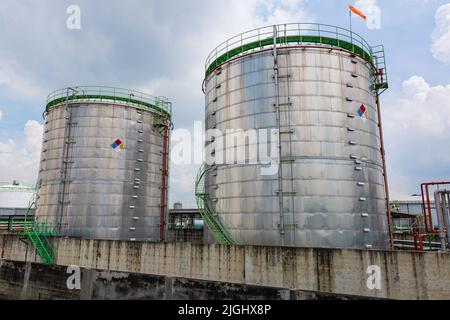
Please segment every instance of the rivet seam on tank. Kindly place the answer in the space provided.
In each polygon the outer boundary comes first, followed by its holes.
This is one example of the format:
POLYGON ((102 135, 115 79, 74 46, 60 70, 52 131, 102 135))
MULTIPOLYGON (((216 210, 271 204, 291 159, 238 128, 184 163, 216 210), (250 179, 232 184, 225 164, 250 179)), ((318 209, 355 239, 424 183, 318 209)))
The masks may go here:
POLYGON ((129 229, 130 231, 134 231, 137 229, 134 227, 130 227, 129 229))
POLYGON ((355 118, 355 114, 350 114, 349 112, 348 117, 349 118, 355 118))
POLYGON ((362 202, 364 202, 368 199, 364 197, 360 197, 359 200, 362 202))
POLYGON ((372 231, 368 228, 364 228, 364 232, 367 233, 371 232, 372 231))
POLYGON ((362 213, 362 217, 364 218, 368 218, 369 216, 369 214, 367 213, 362 213))

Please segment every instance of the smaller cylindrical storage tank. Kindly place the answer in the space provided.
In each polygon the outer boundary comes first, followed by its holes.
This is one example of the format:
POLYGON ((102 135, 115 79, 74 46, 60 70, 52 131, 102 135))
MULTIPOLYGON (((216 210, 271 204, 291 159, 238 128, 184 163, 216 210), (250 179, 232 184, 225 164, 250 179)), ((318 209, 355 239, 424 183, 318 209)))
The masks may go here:
POLYGON ((19 209, 27 209, 32 206, 34 199, 36 191, 34 187, 22 184, 15 181, 12 183, 0 183, 0 208, 19 209))
POLYGON ((171 104, 167 98, 150 96, 136 91, 106 87, 75 87, 58 90, 48 96, 45 114, 45 123, 37 195, 37 219, 59 226, 61 235, 94 239, 145 241, 164 241, 164 227, 167 215, 168 173, 168 157, 169 133, 171 122, 171 104))
POLYGON ((387 207, 378 115, 378 94, 387 88, 384 51, 370 46, 364 39, 348 30, 326 25, 298 23, 265 27, 244 33, 228 40, 214 50, 207 59, 204 89, 206 96, 206 129, 226 134, 227 130, 239 130, 250 134, 230 145, 228 140, 220 147, 218 137, 207 137, 207 156, 242 154, 245 162, 230 162, 223 158, 207 166, 204 172, 204 191, 197 192, 200 196, 207 195, 209 199, 201 201, 199 207, 211 222, 210 230, 216 241, 246 245, 265 245, 333 248, 384 249, 388 247, 387 207), (277 150, 270 155, 277 165, 271 174, 262 172, 268 165, 248 152, 257 144, 261 153, 262 142, 257 134, 264 133, 268 136, 274 129, 277 133, 265 150, 277 150))
POLYGON ((34 204, 36 191, 34 187, 17 182, 16 180, 11 183, 0 183, 0 221, 5 222, 10 219, 23 219, 28 218, 32 219, 35 213, 35 208, 34 204))

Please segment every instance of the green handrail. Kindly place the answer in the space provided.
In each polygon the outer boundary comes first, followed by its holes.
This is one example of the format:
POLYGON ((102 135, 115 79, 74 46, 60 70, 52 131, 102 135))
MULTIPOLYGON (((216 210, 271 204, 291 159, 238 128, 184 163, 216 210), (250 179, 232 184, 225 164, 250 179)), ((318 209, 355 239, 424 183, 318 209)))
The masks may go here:
POLYGON ((100 86, 76 86, 78 87, 60 89, 53 92, 47 97, 46 112, 48 112, 51 108, 69 101, 75 102, 98 101, 104 101, 119 102, 131 105, 137 105, 163 114, 169 118, 171 117, 172 109, 172 103, 165 97, 156 97, 137 91, 120 88, 100 86))
POLYGON ((209 204, 210 200, 208 195, 205 191, 204 179, 207 171, 205 165, 202 165, 198 173, 196 181, 195 190, 195 195, 198 208, 203 219, 215 239, 219 244, 230 245, 236 245, 237 243, 232 237, 220 219, 218 215, 214 214, 214 211, 210 208, 209 204))
POLYGON ((46 222, 33 222, 29 223, 25 223, 23 230, 19 231, 18 234, 19 238, 23 238, 27 239, 32 243, 40 257, 42 261, 46 264, 54 264, 56 259, 56 253, 50 240, 49 237, 53 237, 58 235, 57 228, 53 224, 46 222))
POLYGON ((388 87, 383 46, 377 46, 373 47, 364 39, 359 35, 347 29, 324 24, 308 23, 291 23, 279 25, 263 27, 245 32, 227 40, 215 48, 206 59, 205 68, 205 74, 207 78, 213 71, 232 58, 236 58, 257 49, 262 50, 266 48, 272 48, 274 43, 287 46, 290 45, 313 44, 328 45, 332 47, 340 48, 359 56, 368 62, 372 68, 374 83, 374 89, 385 91, 388 87), (383 75, 379 76, 379 70, 383 67, 383 75), (274 31, 274 26, 276 29, 276 34, 274 31), (275 33, 276 37, 274 42, 275 33))

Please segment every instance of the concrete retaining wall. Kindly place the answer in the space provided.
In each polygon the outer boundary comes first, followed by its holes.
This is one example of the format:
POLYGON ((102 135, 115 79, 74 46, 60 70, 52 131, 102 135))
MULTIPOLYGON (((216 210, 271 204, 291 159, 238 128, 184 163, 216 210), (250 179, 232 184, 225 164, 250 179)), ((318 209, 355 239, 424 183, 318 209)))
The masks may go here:
POLYGON ((216 300, 225 299, 243 300, 262 299, 280 299, 285 291, 274 288, 265 288, 231 284, 218 283, 186 279, 182 279, 151 275, 100 270, 81 269, 81 278, 80 289, 68 288, 67 281, 71 274, 67 273, 67 267, 55 265, 51 266, 34 263, 0 260, 0 300, 16 299, 39 300, 80 300, 160 300, 164 299, 177 300, 181 299, 186 300, 192 299, 201 300, 212 299, 216 300))
MULTIPOLYGON (((117 271, 196 280, 253 286, 284 288, 294 291, 304 291, 374 298, 403 299, 450 299, 450 254, 378 251, 342 250, 331 250, 296 248, 238 246, 234 247, 215 245, 159 243, 144 243, 113 241, 85 240, 69 238, 54 239, 58 254, 57 264, 62 266, 75 265, 88 269, 117 271), (369 266, 378 266, 381 271, 381 290, 370 290, 367 285, 369 266)), ((15 236, 2 236, 0 240, 0 258, 6 260, 40 262, 32 247, 20 241, 15 236)))

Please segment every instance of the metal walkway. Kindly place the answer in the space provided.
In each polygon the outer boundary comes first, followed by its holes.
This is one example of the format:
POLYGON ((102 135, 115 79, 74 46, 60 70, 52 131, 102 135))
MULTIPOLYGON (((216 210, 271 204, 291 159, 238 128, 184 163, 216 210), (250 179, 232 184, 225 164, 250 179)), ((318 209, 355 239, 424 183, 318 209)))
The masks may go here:
POLYGON ((201 215, 213 236, 218 243, 224 245, 236 245, 237 243, 232 237, 226 228, 218 215, 211 209, 209 205, 210 201, 209 196, 205 189, 205 175, 208 171, 206 165, 202 165, 199 171, 196 179, 195 192, 196 199, 197 205, 201 215))

